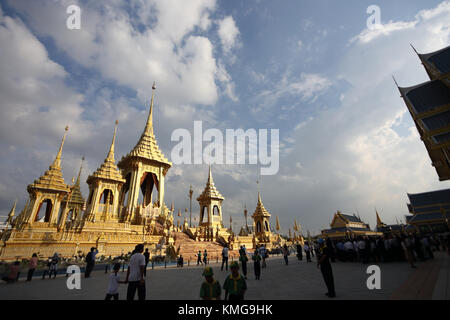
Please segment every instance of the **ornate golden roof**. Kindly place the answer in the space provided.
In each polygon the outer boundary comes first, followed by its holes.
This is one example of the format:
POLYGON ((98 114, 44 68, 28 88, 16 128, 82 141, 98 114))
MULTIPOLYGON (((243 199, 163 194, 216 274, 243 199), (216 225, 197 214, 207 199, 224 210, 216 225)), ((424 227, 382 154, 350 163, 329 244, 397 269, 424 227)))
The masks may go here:
POLYGON ((82 160, 78 175, 77 179, 75 183, 72 187, 72 194, 71 194, 69 203, 78 204, 84 204, 84 200, 85 201, 82 195, 80 185, 80 180, 83 162, 84 161, 84 157, 83 156, 82 160))
POLYGON ((258 200, 257 205, 252 217, 261 216, 268 217, 272 216, 270 214, 265 208, 261 200, 261 197, 259 191, 258 193, 258 200))
POLYGON ((146 126, 139 140, 134 148, 118 162, 119 168, 127 160, 134 157, 138 158, 142 158, 159 162, 169 167, 172 165, 160 150, 155 137, 153 129, 153 114, 154 92, 156 88, 154 83, 152 89, 153 89, 149 113, 147 121, 146 126))
POLYGON ((125 180, 122 175, 115 163, 114 152, 116 134, 118 121, 116 121, 113 137, 109 152, 102 165, 91 175, 87 179, 87 183, 89 184, 95 179, 102 179, 116 181, 120 182, 125 183, 125 180))
POLYGON ((68 129, 68 126, 66 126, 63 138, 58 152, 54 162, 50 165, 49 170, 45 171, 43 175, 28 186, 28 190, 33 189, 43 189, 59 191, 64 192, 69 192, 70 188, 65 182, 62 174, 61 167, 61 160, 62 150, 68 129))
POLYGON ((211 166, 209 166, 209 174, 205 189, 204 190, 201 195, 197 198, 197 202, 198 201, 206 199, 215 199, 224 200, 224 197, 220 194, 215 185, 213 179, 211 171, 211 166))

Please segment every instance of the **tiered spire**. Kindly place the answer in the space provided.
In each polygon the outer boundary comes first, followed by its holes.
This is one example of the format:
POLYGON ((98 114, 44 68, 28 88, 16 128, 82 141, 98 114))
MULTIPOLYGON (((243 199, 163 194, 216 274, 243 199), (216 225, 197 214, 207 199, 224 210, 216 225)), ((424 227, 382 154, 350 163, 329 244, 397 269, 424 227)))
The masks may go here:
POLYGON ((139 140, 133 150, 120 160, 119 165, 128 158, 133 157, 137 157, 146 159, 153 160, 166 164, 170 166, 171 164, 161 151, 158 145, 154 134, 153 127, 153 117, 154 95, 156 88, 155 82, 152 87, 152 96, 150 105, 150 109, 146 125, 144 130, 139 140))
POLYGON ((80 185, 81 174, 83 166, 83 163, 85 159, 86 158, 82 157, 81 163, 78 175, 76 181, 72 187, 72 194, 70 198, 70 203, 83 204, 84 204, 84 200, 85 201, 82 195, 80 185))
POLYGON ((13 221, 14 215, 15 217, 15 212, 17 200, 15 200, 12 208, 11 209, 7 219, 5 222, 6 225, 9 224, 11 225, 13 221))
POLYGON ((198 200, 212 198, 217 199, 224 200, 224 197, 220 194, 215 185, 213 180, 211 168, 211 165, 209 165, 209 170, 208 179, 204 190, 201 195, 196 199, 198 200))
POLYGON ((88 177, 87 181, 89 184, 91 180, 96 178, 117 181, 121 182, 125 182, 121 173, 115 163, 114 156, 115 141, 117 129, 118 122, 116 119, 113 137, 112 142, 108 154, 103 163, 92 175, 88 177))
POLYGON ((47 171, 38 179, 28 186, 29 188, 46 189, 62 191, 69 192, 69 186, 65 184, 62 173, 61 168, 61 159, 62 151, 65 140, 69 128, 70 127, 66 126, 59 150, 54 161, 47 171))
POLYGON ((258 200, 256 208, 254 212, 253 217, 258 216, 263 216, 268 217, 272 216, 270 214, 265 208, 263 204, 261 199, 260 192, 258 192, 258 200))

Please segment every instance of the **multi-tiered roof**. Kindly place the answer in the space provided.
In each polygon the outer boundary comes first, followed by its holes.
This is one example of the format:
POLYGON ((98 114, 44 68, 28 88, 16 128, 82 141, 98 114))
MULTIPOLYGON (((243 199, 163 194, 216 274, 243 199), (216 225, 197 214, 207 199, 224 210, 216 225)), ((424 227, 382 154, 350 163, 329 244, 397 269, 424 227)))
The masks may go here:
POLYGON ((65 183, 61 169, 61 160, 62 150, 68 129, 68 126, 66 126, 63 138, 58 152, 55 159, 48 169, 43 175, 27 187, 29 191, 36 189, 46 190, 60 192, 70 192, 70 187, 65 183))
POLYGON ((116 124, 112 141, 108 154, 103 163, 93 174, 88 177, 87 181, 88 185, 92 181, 96 179, 110 180, 117 182, 125 183, 125 180, 122 175, 115 163, 114 152, 116 134, 117 130, 117 126, 118 122, 116 120, 116 124))
POLYGON ((261 199, 260 193, 258 191, 258 200, 256 208, 252 216, 252 218, 259 216, 268 217, 272 216, 270 214, 264 206, 261 199))
POLYGON ((126 155, 119 161, 118 166, 122 168, 127 161, 134 159, 141 159, 155 161, 163 165, 167 169, 171 167, 172 163, 168 161, 168 160, 161 151, 158 145, 154 134, 153 125, 153 113, 154 91, 157 88, 153 84, 153 91, 151 100, 150 109, 146 125, 144 130, 139 140, 134 148, 126 155))
POLYGON ((201 201, 207 199, 213 199, 224 200, 224 197, 220 194, 215 185, 213 179, 211 171, 211 166, 209 166, 209 173, 207 182, 204 190, 201 194, 197 199, 197 201, 201 201))
POLYGON ((407 106, 419 132, 421 139, 424 143, 432 162, 441 181, 450 179, 450 46, 441 50, 427 54, 418 54, 419 57, 426 70, 430 80, 421 84, 409 87, 399 87, 399 91, 407 106))

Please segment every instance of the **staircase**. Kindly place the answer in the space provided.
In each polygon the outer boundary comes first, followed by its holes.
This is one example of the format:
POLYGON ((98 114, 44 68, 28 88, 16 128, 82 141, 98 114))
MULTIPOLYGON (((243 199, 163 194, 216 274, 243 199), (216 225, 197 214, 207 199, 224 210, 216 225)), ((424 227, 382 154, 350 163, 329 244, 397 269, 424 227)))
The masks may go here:
MULTIPOLYGON (((174 232, 175 242, 175 250, 179 250, 177 249, 180 248, 179 254, 182 255, 185 262, 189 260, 193 263, 196 263, 197 259, 197 255, 198 251, 204 252, 204 250, 207 250, 208 258, 211 262, 215 262, 217 258, 220 262, 222 259, 221 253, 222 253, 223 246, 216 242, 211 242, 195 241, 186 234, 182 232, 174 232)), ((239 255, 237 251, 229 251, 229 258, 231 261, 231 257, 238 257, 239 255)))

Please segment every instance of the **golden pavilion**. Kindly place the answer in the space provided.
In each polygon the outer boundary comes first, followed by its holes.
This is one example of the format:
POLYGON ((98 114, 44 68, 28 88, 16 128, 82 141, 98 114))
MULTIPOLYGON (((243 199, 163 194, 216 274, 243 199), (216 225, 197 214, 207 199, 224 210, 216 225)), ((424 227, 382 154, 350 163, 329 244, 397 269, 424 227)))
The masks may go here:
POLYGON ((132 251, 137 243, 142 243, 155 254, 165 246, 174 253, 193 254, 205 248, 209 251, 218 252, 226 245, 232 250, 242 245, 251 248, 263 243, 270 248, 280 243, 280 236, 270 229, 270 214, 263 206, 259 192, 257 205, 253 217, 253 227, 247 228, 246 234, 234 235, 230 219, 230 228, 226 228, 223 223, 222 203, 225 199, 215 186, 210 165, 206 187, 197 199, 200 209, 198 226, 192 228, 185 219, 182 227, 174 225, 173 204, 169 210, 164 201, 165 178, 172 165, 160 150, 154 133, 153 120, 154 94, 156 88, 154 84, 148 116, 145 127, 135 147, 116 163, 115 154, 115 144, 118 126, 116 121, 111 142, 105 158, 96 171, 90 174, 86 180, 89 190, 87 200, 83 197, 80 187, 80 179, 84 157, 81 163, 77 179, 68 184, 64 181, 61 164, 63 148, 69 128, 65 128, 64 134, 55 159, 44 174, 27 187, 29 198, 23 210, 17 216, 15 203, 5 222, 6 226, 0 235, 0 260, 12 260, 31 257, 34 252, 41 257, 49 257, 56 252, 65 257, 72 257, 89 251, 92 246, 99 250, 99 255, 114 257, 132 251))

